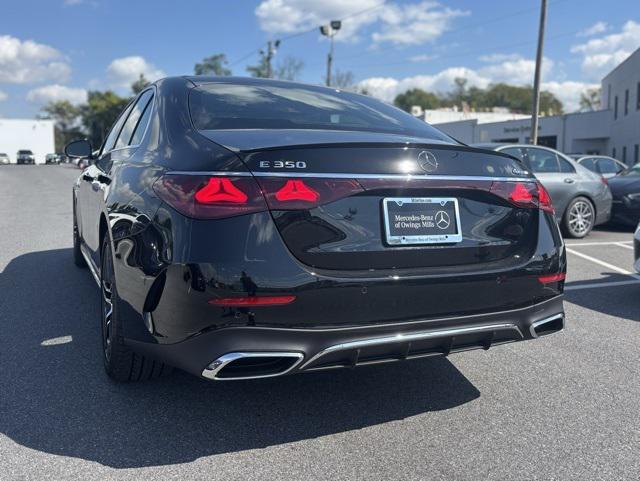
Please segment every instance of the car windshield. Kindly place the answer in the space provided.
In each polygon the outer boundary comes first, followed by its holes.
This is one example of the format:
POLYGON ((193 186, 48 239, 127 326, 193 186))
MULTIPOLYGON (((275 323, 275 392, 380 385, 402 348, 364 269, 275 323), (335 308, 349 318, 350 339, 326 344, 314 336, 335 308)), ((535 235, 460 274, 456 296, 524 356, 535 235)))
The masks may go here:
POLYGON ((621 176, 632 176, 630 177, 640 176, 640 164, 638 164, 624 171, 619 174, 621 176))
POLYGON ((28 150, 21 150, 17 152, 19 153, 17 154, 26 155, 32 155, 32 151, 28 150))
POLYGON ((332 89, 294 84, 234 84, 221 82, 206 84, 194 90, 190 97, 190 109, 193 122, 198 130, 243 129, 307 129, 381 132, 424 137, 449 142, 454 140, 421 120, 398 109, 367 96, 332 89))

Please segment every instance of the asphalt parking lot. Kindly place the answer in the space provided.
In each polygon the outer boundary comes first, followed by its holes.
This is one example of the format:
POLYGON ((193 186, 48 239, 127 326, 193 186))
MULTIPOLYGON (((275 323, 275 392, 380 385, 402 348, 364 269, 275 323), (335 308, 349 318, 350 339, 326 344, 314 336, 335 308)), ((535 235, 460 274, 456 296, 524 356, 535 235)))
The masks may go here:
POLYGON ((637 480, 640 476, 640 277, 633 272, 631 230, 601 228, 582 241, 567 241, 569 268, 566 298, 567 327, 564 332, 541 339, 457 355, 356 369, 235 383, 212 383, 178 372, 162 380, 122 386, 109 381, 101 366, 98 291, 88 271, 74 267, 71 255, 71 184, 80 171, 64 166, 2 166, 0 175, 0 480, 108 479, 113 480, 264 480, 268 479, 395 480, 637 480))

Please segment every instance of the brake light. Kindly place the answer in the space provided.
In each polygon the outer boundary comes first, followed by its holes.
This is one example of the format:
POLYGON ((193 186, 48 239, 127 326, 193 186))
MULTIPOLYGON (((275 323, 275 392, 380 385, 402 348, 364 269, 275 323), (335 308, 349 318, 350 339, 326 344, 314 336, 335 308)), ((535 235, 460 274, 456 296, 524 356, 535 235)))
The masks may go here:
POLYGON ((544 186, 538 182, 537 184, 538 194, 538 200, 540 209, 551 214, 555 214, 555 210, 552 204, 551 198, 544 186))
POLYGON ((288 180, 282 188, 275 193, 275 198, 281 202, 294 201, 299 200, 297 201, 317 202, 320 197, 316 191, 309 187, 301 180, 288 180))
POLYGON ((245 204, 248 199, 247 195, 232 183, 232 181, 227 178, 210 178, 207 184, 195 193, 195 200, 200 203, 204 204, 221 203, 225 203, 227 202, 239 204, 245 204))
POLYGON ((162 177, 154 183, 153 190, 160 198, 179 212, 189 217, 201 219, 214 219, 231 217, 251 213, 266 211, 267 207, 259 187, 252 177, 238 177, 195 175, 171 174, 162 177))
POLYGON ((264 177, 258 179, 268 206, 273 210, 302 210, 309 209, 335 201, 365 191, 356 179, 334 179, 316 178, 294 179, 264 177))
POLYGON ((555 282, 564 281, 566 278, 566 273, 557 273, 559 274, 555 274, 540 276, 538 277, 538 281, 543 284, 547 284, 555 282))
POLYGON ((539 208, 543 211, 553 213, 555 212, 551 202, 551 198, 545 188, 538 182, 493 182, 490 188, 490 192, 500 197, 521 208, 539 208))
POLYGON ((296 300, 296 296, 292 295, 285 295, 281 296, 253 296, 247 297, 225 298, 213 299, 208 302, 209 304, 224 307, 254 307, 269 306, 290 304, 296 300))

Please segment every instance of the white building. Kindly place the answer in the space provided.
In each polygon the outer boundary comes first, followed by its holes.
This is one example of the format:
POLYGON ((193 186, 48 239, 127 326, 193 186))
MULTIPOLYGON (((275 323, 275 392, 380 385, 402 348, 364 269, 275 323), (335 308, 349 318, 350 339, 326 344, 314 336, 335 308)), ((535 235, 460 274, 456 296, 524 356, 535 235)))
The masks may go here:
MULTIPOLYGON (((640 48, 602 79, 602 110, 545 117, 540 118, 537 143, 555 148, 566 153, 582 153, 610 155, 630 165, 640 162, 640 48)), ((493 142, 518 143, 528 143, 530 139, 530 115, 520 119, 492 122, 477 118, 465 120, 439 122, 430 121, 441 130, 466 143, 493 142)))
POLYGON ((16 155, 18 150, 31 150, 35 156, 35 160, 37 164, 44 164, 46 154, 55 152, 54 131, 54 124, 53 120, 40 120, 0 118, 0 153, 6 153, 9 157, 12 163, 16 163, 16 155))

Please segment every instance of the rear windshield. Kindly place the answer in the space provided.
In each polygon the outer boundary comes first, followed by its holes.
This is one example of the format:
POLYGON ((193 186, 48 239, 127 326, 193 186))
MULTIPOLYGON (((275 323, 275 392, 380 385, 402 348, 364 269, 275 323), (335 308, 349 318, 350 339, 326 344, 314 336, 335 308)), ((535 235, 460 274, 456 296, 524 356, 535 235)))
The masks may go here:
POLYGON ((32 151, 28 150, 21 150, 17 152, 19 153, 17 154, 31 155, 32 153, 32 151))
POLYGON ((391 106, 367 96, 319 87, 281 84, 266 84, 260 85, 221 83, 210 83, 193 90, 190 96, 190 109, 193 122, 198 130, 259 129, 307 129, 360 131, 394 133, 450 142, 454 140, 421 120, 391 106))

